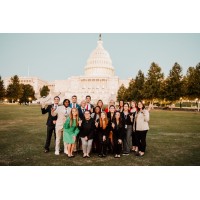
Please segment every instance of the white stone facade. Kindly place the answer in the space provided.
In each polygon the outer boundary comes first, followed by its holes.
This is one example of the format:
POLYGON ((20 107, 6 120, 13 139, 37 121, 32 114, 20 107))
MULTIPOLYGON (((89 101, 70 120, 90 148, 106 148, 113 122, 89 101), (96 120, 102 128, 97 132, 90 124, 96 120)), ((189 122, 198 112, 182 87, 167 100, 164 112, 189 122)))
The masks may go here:
MULTIPOLYGON (((91 95, 92 103, 96 104, 96 103, 100 98, 106 105, 110 99, 116 100, 118 88, 123 84, 127 87, 130 80, 119 80, 119 76, 115 76, 114 68, 112 65, 112 61, 108 52, 103 48, 103 42, 100 38, 97 42, 97 46, 95 50, 93 50, 88 59, 86 65, 84 69, 85 71, 84 75, 78 76, 72 76, 65 80, 56 80, 53 82, 49 82, 43 81, 35 77, 20 77, 20 82, 29 84, 33 86, 36 93, 38 93, 40 88, 44 85, 48 85, 50 89, 50 97, 53 102, 53 96, 60 95, 61 101, 65 98, 71 99, 72 95, 77 95, 79 104, 81 100, 85 99, 86 95, 91 95)), ((6 84, 9 82, 5 82, 5 86, 6 84)))
MULTIPOLYGON (((48 82, 46 81, 44 81, 36 77, 19 77, 19 82, 22 84, 31 84, 29 85, 33 86, 34 91, 35 91, 37 97, 39 97, 39 93, 41 88, 45 85, 48 85, 48 82)), ((4 79, 4 83, 6 89, 8 86, 11 82, 11 77, 8 77, 4 79)))
POLYGON ((102 40, 97 41, 97 46, 95 50, 93 50, 88 59, 86 65, 84 69, 85 71, 84 75, 80 76, 73 76, 65 80, 55 80, 55 88, 54 92, 58 94, 64 92, 64 98, 69 98, 70 100, 73 95, 77 95, 79 103, 83 99, 85 99, 86 95, 90 95, 92 99, 92 102, 96 104, 96 103, 100 98, 106 104, 112 99, 116 100, 118 88, 123 82, 125 86, 128 86, 128 80, 122 81, 124 80, 119 80, 119 76, 115 76, 114 69, 112 65, 112 61, 108 52, 104 49, 102 40))

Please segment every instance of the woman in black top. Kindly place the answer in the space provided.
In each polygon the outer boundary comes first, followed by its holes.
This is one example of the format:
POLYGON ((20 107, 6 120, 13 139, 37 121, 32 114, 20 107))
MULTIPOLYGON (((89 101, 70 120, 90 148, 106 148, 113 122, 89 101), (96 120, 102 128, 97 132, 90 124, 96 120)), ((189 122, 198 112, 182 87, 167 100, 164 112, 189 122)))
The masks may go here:
MULTIPOLYGON (((114 105, 110 105, 109 108, 109 112, 107 114, 108 119, 110 123, 110 127, 111 126, 113 121, 114 121, 115 115, 115 106, 114 105)), ((113 134, 112 129, 109 134, 108 149, 111 154, 113 151, 113 134)))
POLYGON ((111 129, 109 121, 107 117, 106 111, 105 113, 104 110, 101 114, 101 115, 99 123, 95 122, 96 127, 98 127, 98 131, 99 147, 99 157, 106 157, 107 153, 107 147, 109 135, 109 133, 111 129))
POLYGON ((123 136, 125 133, 125 125, 123 120, 122 119, 119 111, 116 111, 114 121, 113 119, 112 126, 113 136, 114 150, 115 158, 120 158, 120 154, 122 149, 122 140, 123 136))
MULTIPOLYGON (((137 141, 136 136, 136 132, 134 130, 136 130, 136 124, 135 122, 135 127, 133 131, 132 134, 132 149, 130 149, 134 152, 137 152, 138 150, 137 141)), ((130 115, 133 115, 133 122, 134 122, 137 111, 137 105, 136 101, 131 101, 130 115)))
POLYGON ((84 119, 79 121, 80 137, 81 137, 83 153, 83 158, 90 157, 90 154, 89 156, 92 147, 92 143, 94 134, 95 125, 94 121, 91 117, 90 112, 89 110, 86 110, 84 114, 84 119))
POLYGON ((129 104, 127 103, 125 103, 123 108, 123 112, 121 112, 122 121, 123 119, 125 123, 125 134, 123 140, 123 155, 129 155, 130 151, 132 148, 132 138, 133 122, 133 115, 130 114, 129 109, 129 104))
POLYGON ((119 111, 122 112, 123 112, 124 105, 124 101, 122 100, 120 100, 119 103, 119 111))
MULTIPOLYGON (((95 125, 94 135, 93 144, 92 151, 93 153, 98 152, 99 152, 99 141, 98 134, 99 136, 98 131, 99 131, 97 127, 95 125)), ((96 124, 96 122, 99 123, 99 121, 101 113, 101 108, 98 106, 97 105, 94 109, 94 113, 91 114, 91 116, 94 120, 96 124)))

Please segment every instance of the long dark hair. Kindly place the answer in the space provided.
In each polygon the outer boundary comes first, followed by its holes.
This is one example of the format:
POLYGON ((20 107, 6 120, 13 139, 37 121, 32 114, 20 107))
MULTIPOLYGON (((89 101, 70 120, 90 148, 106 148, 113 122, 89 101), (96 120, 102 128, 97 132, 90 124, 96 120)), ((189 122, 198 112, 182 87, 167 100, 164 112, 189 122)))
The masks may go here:
POLYGON ((122 119, 120 111, 116 111, 114 117, 113 121, 116 125, 117 124, 116 115, 116 113, 119 113, 120 117, 119 118, 119 127, 121 128, 123 126, 122 121, 122 119))
POLYGON ((139 103, 143 104, 142 105, 142 110, 146 109, 145 108, 145 106, 143 102, 142 101, 138 101, 137 106, 137 110, 139 113, 140 109, 138 106, 139 103))

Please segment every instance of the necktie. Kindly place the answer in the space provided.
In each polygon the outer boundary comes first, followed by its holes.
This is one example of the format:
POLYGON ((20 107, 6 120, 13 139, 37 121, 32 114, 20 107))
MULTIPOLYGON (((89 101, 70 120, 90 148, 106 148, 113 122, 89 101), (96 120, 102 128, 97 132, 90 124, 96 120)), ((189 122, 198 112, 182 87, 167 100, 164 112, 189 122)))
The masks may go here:
POLYGON ((88 110, 88 105, 87 103, 86 110, 88 110))
POLYGON ((65 116, 67 116, 67 109, 65 107, 65 116))
POLYGON ((73 103, 73 108, 75 108, 75 103, 73 103))

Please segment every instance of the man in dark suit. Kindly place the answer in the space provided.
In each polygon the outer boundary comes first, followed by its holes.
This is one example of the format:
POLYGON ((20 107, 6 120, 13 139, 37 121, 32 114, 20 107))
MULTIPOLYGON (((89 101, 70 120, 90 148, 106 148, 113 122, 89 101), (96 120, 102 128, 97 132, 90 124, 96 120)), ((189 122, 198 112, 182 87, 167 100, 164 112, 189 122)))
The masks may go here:
POLYGON ((92 96, 88 95, 86 97, 86 107, 85 105, 86 110, 90 110, 91 114, 93 111, 94 105, 93 105, 89 102, 91 102, 91 97, 92 96))
POLYGON ((56 125, 57 116, 53 117, 51 114, 51 112, 52 108, 57 109, 60 99, 58 96, 55 96, 54 99, 54 104, 50 105, 48 105, 45 109, 45 104, 44 102, 41 106, 41 110, 42 114, 44 114, 48 113, 48 116, 46 124, 47 126, 47 131, 46 142, 44 148, 44 152, 47 153, 49 152, 49 148, 50 146, 52 134, 54 131, 54 137, 56 141, 55 123, 56 125))
POLYGON ((84 117, 84 113, 86 109, 85 110, 86 102, 87 101, 83 100, 81 101, 81 105, 78 109, 79 117, 82 121, 84 117))
MULTIPOLYGON (((79 117, 81 121, 84 119, 84 114, 86 110, 85 105, 86 107, 86 101, 84 100, 82 100, 79 108, 78 109, 79 117)), ((77 135, 76 144, 76 149, 77 151, 81 150, 81 140, 79 134, 77 135)))
POLYGON ((74 95, 72 97, 72 103, 70 103, 70 108, 77 108, 78 109, 80 107, 77 103, 77 97, 78 96, 74 95))

